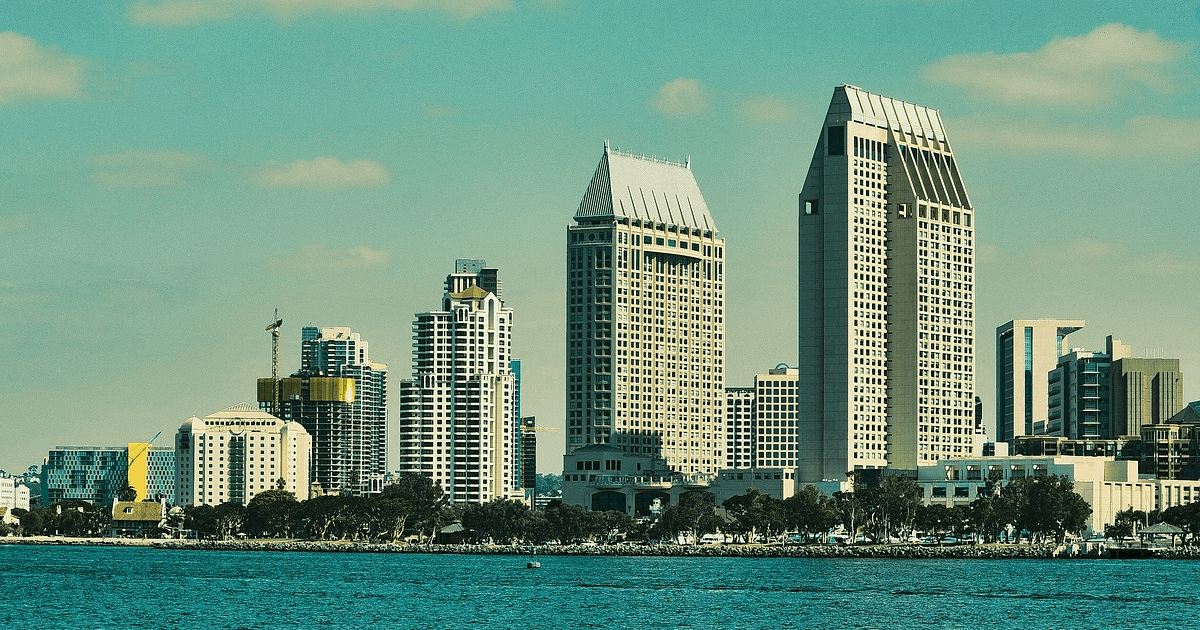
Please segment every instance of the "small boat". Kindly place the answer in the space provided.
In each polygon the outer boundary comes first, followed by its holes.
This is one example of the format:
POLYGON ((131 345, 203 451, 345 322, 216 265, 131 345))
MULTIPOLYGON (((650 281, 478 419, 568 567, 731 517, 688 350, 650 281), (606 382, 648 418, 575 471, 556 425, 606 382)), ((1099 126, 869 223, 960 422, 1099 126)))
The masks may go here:
POLYGON ((536 554, 534 546, 531 543, 530 548, 530 558, 527 564, 527 569, 537 569, 541 567, 540 563, 536 558, 536 554))

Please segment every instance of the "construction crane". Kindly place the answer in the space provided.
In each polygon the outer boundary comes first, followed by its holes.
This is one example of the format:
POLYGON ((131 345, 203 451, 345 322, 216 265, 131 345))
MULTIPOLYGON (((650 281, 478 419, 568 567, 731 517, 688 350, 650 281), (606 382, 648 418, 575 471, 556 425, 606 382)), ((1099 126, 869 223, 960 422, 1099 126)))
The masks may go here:
POLYGON ((279 343, 280 335, 279 330, 284 321, 278 315, 278 309, 275 308, 273 320, 271 324, 267 326, 265 330, 272 332, 272 388, 273 392, 272 405, 272 413, 278 415, 280 404, 279 367, 279 343))

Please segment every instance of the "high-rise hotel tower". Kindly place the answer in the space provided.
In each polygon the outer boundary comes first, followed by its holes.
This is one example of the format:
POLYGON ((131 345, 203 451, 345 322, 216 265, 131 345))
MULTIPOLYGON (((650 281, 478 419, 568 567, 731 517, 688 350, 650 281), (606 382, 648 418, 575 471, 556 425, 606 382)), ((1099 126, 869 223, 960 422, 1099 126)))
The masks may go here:
POLYGON ((942 458, 971 455, 974 441, 975 271, 974 214, 938 111, 869 93, 851 85, 836 87, 799 199, 799 476, 802 481, 843 480, 849 470, 885 467, 911 470, 942 458))
POLYGON ((621 152, 606 145, 601 159, 567 234, 567 452, 586 445, 611 444, 627 452, 662 456, 670 467, 684 473, 714 473, 724 465, 724 245, 687 162, 679 163, 621 152))

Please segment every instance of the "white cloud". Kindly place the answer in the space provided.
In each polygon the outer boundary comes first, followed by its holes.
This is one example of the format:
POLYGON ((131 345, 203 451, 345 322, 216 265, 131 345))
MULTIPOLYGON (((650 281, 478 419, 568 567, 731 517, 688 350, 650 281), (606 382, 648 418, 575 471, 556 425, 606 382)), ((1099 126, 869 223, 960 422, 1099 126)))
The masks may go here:
POLYGON ((738 107, 738 115, 743 119, 758 123, 779 122, 793 120, 797 117, 797 109, 794 104, 781 98, 769 95, 763 95, 745 100, 738 107))
MULTIPOLYGON (((1034 244, 1016 253, 1008 253, 995 246, 980 246, 980 262, 990 266, 999 266, 1016 263, 1026 268, 1039 269, 1059 269, 1070 268, 1077 271, 1077 279, 1105 278, 1111 286, 1130 286, 1137 283, 1139 279, 1171 278, 1189 282, 1200 273, 1200 257, 1183 255, 1172 252, 1154 252, 1136 251, 1124 243, 1103 241, 1086 236, 1066 241, 1034 244)), ((1048 278, 1056 278, 1053 273, 1048 278)))
POLYGON ((103 188, 152 188, 177 186, 185 183, 198 174, 211 168, 213 164, 211 158, 195 153, 168 151, 126 151, 110 154, 98 155, 90 158, 89 162, 93 169, 93 181, 103 188))
POLYGON ((0 36, 0 105, 17 101, 44 98, 78 98, 82 92, 82 71, 86 61, 81 57, 68 55, 56 48, 40 45, 32 38, 13 32, 2 32, 0 36))
POLYGON ((1064 153, 1085 158, 1132 157, 1162 156, 1181 157, 1200 155, 1200 118, 1191 118, 1156 116, 1136 116, 1115 127, 1047 125, 1026 120, 1014 121, 992 117, 978 117, 952 121, 954 141, 957 147, 994 148, 1032 153, 1064 153))
POLYGON ((392 255, 389 251, 376 249, 363 245, 346 249, 331 249, 323 244, 310 244, 293 253, 268 259, 265 264, 272 273, 295 275, 324 272, 338 272, 382 268, 391 261, 392 255))
POLYGON ((362 13, 388 10, 406 12, 424 11, 446 13, 458 19, 468 20, 489 12, 505 10, 512 8, 512 0, 240 0, 167 0, 156 2, 137 2, 131 6, 131 18, 135 23, 168 26, 182 26, 229 19, 264 11, 279 20, 288 20, 311 14, 362 13))
POLYGON ((651 102, 652 106, 658 111, 671 116, 684 117, 698 115, 707 111, 709 98, 698 80, 690 78, 681 77, 664 84, 651 102))
POLYGON ((181 26, 213 21, 228 20, 245 13, 252 6, 252 2, 236 2, 232 0, 169 0, 162 2, 137 2, 131 5, 130 12, 132 21, 137 24, 149 24, 167 26, 181 26))
POLYGON ((310 160, 298 160, 290 163, 268 162, 259 169, 256 178, 259 183, 272 187, 292 187, 318 189, 325 189, 349 187, 377 187, 385 185, 390 179, 390 175, 386 169, 376 161, 368 159, 360 159, 345 163, 334 157, 320 157, 310 160))
POLYGON ((1166 93, 1175 87, 1170 68, 1192 49, 1194 45, 1165 39, 1150 31, 1142 31, 1120 24, 1106 24, 1085 35, 1057 37, 1037 51, 1005 54, 987 53, 967 53, 944 58, 924 68, 926 78, 933 81, 963 87, 979 96, 1007 103, 1053 106, 1093 106, 1106 103, 1123 93, 1150 89, 1166 93))

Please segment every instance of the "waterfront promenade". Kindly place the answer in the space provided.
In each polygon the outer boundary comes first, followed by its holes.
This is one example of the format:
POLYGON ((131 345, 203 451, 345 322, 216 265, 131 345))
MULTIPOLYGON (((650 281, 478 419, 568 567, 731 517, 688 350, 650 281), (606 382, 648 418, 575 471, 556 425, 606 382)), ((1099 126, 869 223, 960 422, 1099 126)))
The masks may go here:
MULTIPOLYGON (((911 544, 843 546, 822 544, 800 545, 734 545, 612 544, 538 545, 537 554, 543 556, 707 557, 790 558, 962 559, 1003 560, 1076 557, 1063 553, 1064 548, 1051 545, 983 545, 927 546, 911 544)), ((328 553, 379 553, 489 555, 529 555, 529 545, 439 544, 372 543, 356 541, 256 540, 185 540, 53 537, 40 536, 23 538, 0 538, 0 544, 135 547, 213 551, 274 551, 328 553)), ((1145 548, 1142 557, 1164 559, 1200 559, 1200 548, 1193 547, 1145 548)))

